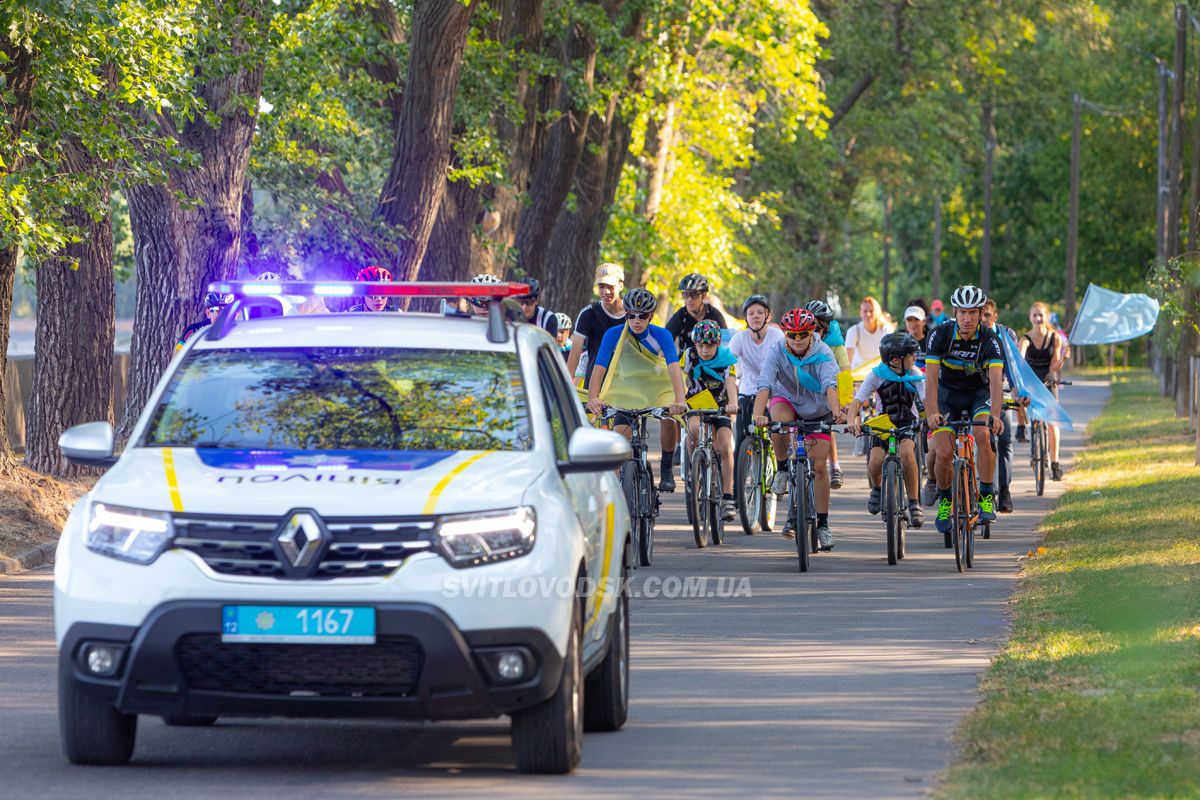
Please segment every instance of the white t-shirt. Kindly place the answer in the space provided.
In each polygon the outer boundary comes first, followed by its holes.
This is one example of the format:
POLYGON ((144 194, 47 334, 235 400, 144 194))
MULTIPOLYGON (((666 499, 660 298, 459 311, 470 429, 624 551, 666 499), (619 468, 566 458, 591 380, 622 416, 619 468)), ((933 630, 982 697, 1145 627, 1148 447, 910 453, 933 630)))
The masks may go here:
POLYGON ((762 342, 755 341, 752 332, 748 329, 737 332, 732 338, 729 345, 730 351, 738 358, 737 371, 739 396, 755 396, 759 375, 768 354, 773 346, 783 341, 784 335, 780 328, 770 325, 767 329, 762 342))
POLYGON ((855 369, 865 363, 879 357, 879 344, 884 335, 894 332, 894 326, 881 322, 877 325, 875 333, 868 332, 861 321, 849 328, 845 336, 845 345, 848 351, 853 350, 851 361, 851 368, 855 369))

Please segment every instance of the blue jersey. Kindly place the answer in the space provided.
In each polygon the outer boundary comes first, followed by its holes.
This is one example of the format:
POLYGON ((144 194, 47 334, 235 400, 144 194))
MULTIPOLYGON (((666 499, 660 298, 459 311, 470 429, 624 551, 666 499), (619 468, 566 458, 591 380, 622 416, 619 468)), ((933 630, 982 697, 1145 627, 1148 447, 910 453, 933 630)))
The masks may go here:
MULTIPOLYGON (((679 362, 679 355, 672 335, 666 328, 651 324, 641 335, 630 333, 646 349, 663 355, 668 364, 679 362)), ((628 328, 628 324, 611 328, 604 334, 593 365, 608 368, 620 338, 628 328)))

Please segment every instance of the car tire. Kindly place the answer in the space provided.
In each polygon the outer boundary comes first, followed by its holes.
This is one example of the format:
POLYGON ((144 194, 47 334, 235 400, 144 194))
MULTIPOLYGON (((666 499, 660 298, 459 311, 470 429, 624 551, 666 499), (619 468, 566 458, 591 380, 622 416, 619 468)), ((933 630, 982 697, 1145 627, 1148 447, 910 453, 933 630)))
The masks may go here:
POLYGON ((550 698, 535 706, 512 714, 512 734, 516 768, 522 773, 565 774, 573 770, 581 760, 583 728, 583 695, 582 660, 580 643, 581 631, 580 605, 576 604, 574 617, 568 637, 562 672, 558 686, 550 698))
POLYGON ((626 583, 631 557, 630 551, 626 547, 620 577, 620 588, 617 607, 613 616, 606 655, 603 661, 586 679, 584 697, 584 731, 617 731, 623 726, 628 716, 629 678, 629 589, 626 583))
POLYGON ((90 694, 81 688, 74 675, 74 667, 68 654, 61 658, 59 674, 58 718, 61 744, 65 756, 71 763, 81 765, 120 765, 129 762, 134 749, 138 715, 121 713, 109 703, 90 694))
POLYGON ((176 727, 206 727, 214 725, 218 718, 215 716, 202 716, 182 714, 162 715, 162 720, 167 726, 176 727))

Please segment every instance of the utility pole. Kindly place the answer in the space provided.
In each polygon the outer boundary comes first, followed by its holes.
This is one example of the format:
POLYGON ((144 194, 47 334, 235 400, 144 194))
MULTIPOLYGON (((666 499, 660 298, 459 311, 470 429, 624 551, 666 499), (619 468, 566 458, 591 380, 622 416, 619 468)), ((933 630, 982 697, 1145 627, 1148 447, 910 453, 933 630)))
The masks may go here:
POLYGON ((1156 255, 1156 263, 1163 263, 1166 259, 1166 237, 1167 203, 1169 191, 1167 168, 1167 141, 1168 137, 1167 98, 1170 71, 1163 62, 1158 61, 1159 100, 1158 107, 1159 120, 1157 166, 1156 255))
POLYGON ((934 200, 934 229, 931 284, 931 300, 940 298, 941 286, 941 260, 942 238, 942 202, 939 191, 934 200))
POLYGON ((1174 52, 1174 79, 1171 118, 1169 165, 1169 202, 1166 257, 1170 258, 1177 257, 1182 251, 1182 201, 1185 110, 1185 91, 1187 79, 1186 64, 1188 8, 1179 2, 1175 7, 1176 34, 1174 52))
POLYGON ((992 104, 990 98, 984 102, 982 109, 982 121, 985 144, 984 184, 983 191, 984 215, 984 227, 981 248, 981 276, 980 285, 985 293, 990 293, 991 269, 992 192, 994 151, 996 146, 992 104))
POLYGON ((1072 123, 1070 169, 1069 224, 1066 251, 1067 256, 1065 292, 1064 297, 1064 327, 1069 328, 1074 322, 1077 281, 1079 197, 1080 185, 1081 112, 1082 100, 1081 95, 1077 92, 1072 95, 1072 123))
POLYGON ((890 190, 885 189, 883 198, 884 226, 882 269, 882 293, 881 304, 885 311, 888 307, 889 295, 890 261, 892 238, 892 210, 893 198, 890 190))

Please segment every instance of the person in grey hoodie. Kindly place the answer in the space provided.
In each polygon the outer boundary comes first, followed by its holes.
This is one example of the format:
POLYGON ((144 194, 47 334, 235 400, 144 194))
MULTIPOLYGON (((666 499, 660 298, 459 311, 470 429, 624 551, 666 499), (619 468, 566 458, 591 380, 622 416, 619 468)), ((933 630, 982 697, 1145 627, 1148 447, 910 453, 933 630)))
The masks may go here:
MULTIPOLYGON (((838 366, 831 349, 815 336, 818 321, 807 308, 796 308, 785 313, 780 323, 786 338, 768 354, 759 375, 754 407, 754 424, 762 428, 770 421, 785 422, 798 420, 830 423, 841 420, 842 414, 837 392, 838 366)), ((830 488, 828 462, 831 432, 806 436, 805 445, 814 470, 814 489, 819 545, 822 550, 832 550, 833 540, 828 524, 830 488)), ((778 495, 786 494, 788 438, 784 435, 772 435, 772 443, 778 467, 772 490, 778 495)), ((789 518, 782 532, 785 538, 795 538, 797 521, 789 518)))

